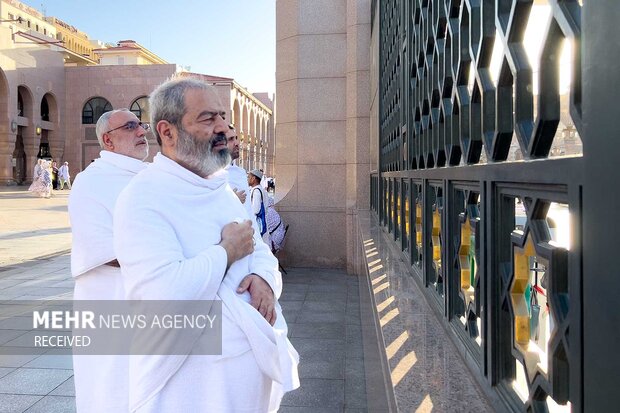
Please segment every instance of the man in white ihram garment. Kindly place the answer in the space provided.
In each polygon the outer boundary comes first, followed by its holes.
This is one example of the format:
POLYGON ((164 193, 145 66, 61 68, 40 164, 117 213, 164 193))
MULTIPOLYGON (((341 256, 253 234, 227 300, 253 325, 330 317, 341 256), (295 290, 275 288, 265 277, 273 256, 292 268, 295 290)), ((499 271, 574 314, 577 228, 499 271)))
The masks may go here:
POLYGON ((240 158, 240 144, 237 133, 233 125, 229 125, 226 135, 227 143, 227 147, 231 157, 231 163, 226 168, 229 184, 242 203, 250 213, 251 209, 250 200, 248 196, 249 190, 249 186, 247 182, 247 174, 246 170, 235 163, 240 158))
POLYGON ((59 179, 58 187, 59 191, 64 189, 65 183, 67 185, 69 190, 71 190, 71 186, 70 175, 69 169, 68 162, 65 161, 63 165, 59 168, 58 173, 58 181, 59 179))
MULTIPOLYGON (((118 109, 103 114, 97 122, 96 132, 101 148, 100 156, 75 178, 69 200, 68 207, 72 230, 71 272, 75 279, 74 300, 121 300, 125 298, 120 268, 113 248, 113 227, 112 222, 115 203, 120 192, 137 173, 147 166, 143 161, 148 156, 148 143, 145 135, 149 125, 142 122, 128 109, 118 109)), ((127 411, 128 357, 121 355, 96 356, 76 355, 73 359, 75 380, 77 412, 118 412, 127 411)))
POLYGON ((266 222, 266 215, 268 207, 268 195, 261 183, 263 179, 264 175, 262 171, 258 169, 255 169, 248 172, 247 177, 248 186, 250 187, 250 207, 253 218, 254 217, 258 227, 262 234, 262 238, 265 243, 266 244, 271 247, 271 241, 266 222))
POLYGON ((115 249, 122 269, 127 299, 133 300, 222 300, 222 355, 133 355, 130 362, 129 411, 143 413, 179 412, 260 413, 277 410, 284 393, 300 386, 297 371, 299 356, 287 338, 287 327, 278 301, 283 288, 277 260, 253 230, 247 213, 228 183, 224 167, 230 163, 225 134, 229 128, 224 119, 225 111, 214 89, 198 79, 178 78, 163 83, 150 96, 151 121, 161 150, 150 165, 129 184, 119 197, 114 217, 115 249))

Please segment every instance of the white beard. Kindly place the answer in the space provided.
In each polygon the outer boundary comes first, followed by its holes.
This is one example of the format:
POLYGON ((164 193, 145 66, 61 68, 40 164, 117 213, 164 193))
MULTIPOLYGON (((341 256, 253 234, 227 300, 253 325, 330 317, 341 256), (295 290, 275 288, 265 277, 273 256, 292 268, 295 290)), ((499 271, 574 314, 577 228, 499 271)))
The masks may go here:
POLYGON ((231 157, 227 148, 217 153, 213 154, 213 144, 215 137, 208 141, 197 139, 187 132, 181 129, 179 132, 179 138, 177 141, 177 158, 184 164, 183 166, 204 178, 227 166, 231 161, 231 157))

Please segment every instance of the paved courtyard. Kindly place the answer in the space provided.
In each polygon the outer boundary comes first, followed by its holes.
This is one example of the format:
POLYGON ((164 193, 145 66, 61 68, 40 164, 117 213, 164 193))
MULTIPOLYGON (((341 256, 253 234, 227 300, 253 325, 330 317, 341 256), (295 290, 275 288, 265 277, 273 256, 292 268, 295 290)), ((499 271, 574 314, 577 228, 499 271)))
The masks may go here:
POLYGON ((35 197, 27 191, 27 187, 17 187, 0 187, 0 268, 22 263, 42 257, 70 251, 71 245, 71 233, 67 208, 67 202, 70 191, 54 191, 54 196, 48 199, 35 197))
MULTIPOLYGON (((358 287, 358 279, 336 270, 290 269, 284 277, 284 293, 281 301, 289 326, 291 340, 301 355, 300 373, 302 385, 300 389, 287 395, 282 403, 281 412, 298 413, 366 412, 367 408, 358 287)), ((66 209, 68 191, 58 193, 51 199, 34 198, 21 187, 0 189, 0 306, 14 300, 72 299, 73 282, 69 268, 70 229, 66 209)), ((23 356, 0 355, 0 412, 75 412, 73 375, 71 357, 42 351, 38 354, 23 356)), ((19 337, 29 332, 11 321, 0 317, 0 345, 10 345, 19 342, 19 337)))

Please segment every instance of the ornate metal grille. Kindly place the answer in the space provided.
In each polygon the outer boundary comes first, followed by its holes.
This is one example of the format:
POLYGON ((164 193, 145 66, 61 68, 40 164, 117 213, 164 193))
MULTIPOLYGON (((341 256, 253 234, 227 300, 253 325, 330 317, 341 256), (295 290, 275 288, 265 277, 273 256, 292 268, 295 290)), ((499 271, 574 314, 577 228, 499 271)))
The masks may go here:
POLYGON ((570 342, 580 335, 581 316, 570 308, 581 307, 580 233, 579 228, 582 160, 578 143, 581 135, 581 0, 388 0, 379 2, 379 172, 371 177, 371 206, 402 249, 414 275, 461 344, 459 348, 480 372, 480 381, 491 388, 511 411, 577 411, 582 404, 580 377, 581 349, 570 342), (539 38, 540 54, 533 57, 529 37, 539 38))

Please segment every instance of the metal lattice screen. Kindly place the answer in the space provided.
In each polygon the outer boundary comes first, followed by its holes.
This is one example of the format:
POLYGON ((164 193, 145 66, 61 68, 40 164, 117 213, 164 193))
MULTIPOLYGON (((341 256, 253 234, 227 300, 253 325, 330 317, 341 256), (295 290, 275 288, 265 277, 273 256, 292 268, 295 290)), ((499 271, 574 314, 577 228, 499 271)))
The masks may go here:
POLYGON ((569 310, 580 306, 580 238, 579 227, 582 160, 581 67, 581 0, 389 0, 379 2, 379 53, 379 173, 371 175, 372 206, 409 261, 414 274, 462 344, 460 350, 472 356, 484 382, 492 388, 511 411, 571 411, 581 404, 580 369, 581 356, 569 339, 580 335, 580 315, 569 310))

